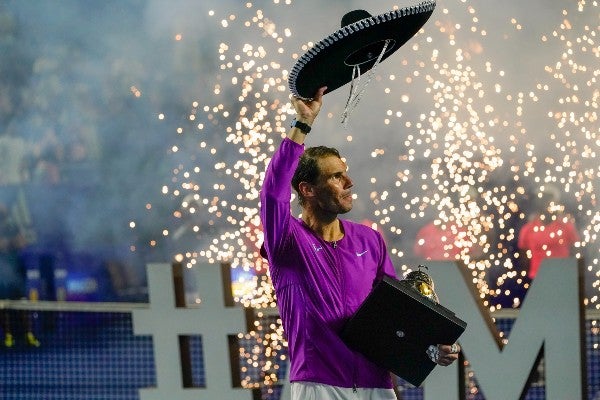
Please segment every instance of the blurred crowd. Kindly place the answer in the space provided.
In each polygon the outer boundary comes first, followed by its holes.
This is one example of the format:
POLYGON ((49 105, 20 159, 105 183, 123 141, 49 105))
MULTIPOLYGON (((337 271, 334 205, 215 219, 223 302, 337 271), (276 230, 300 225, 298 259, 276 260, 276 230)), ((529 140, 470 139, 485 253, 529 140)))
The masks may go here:
MULTIPOLYGON (((115 171, 122 167, 111 162, 115 155, 111 140, 124 134, 115 121, 120 118, 128 95, 109 90, 111 83, 96 78, 97 70, 84 53, 85 43, 78 43, 78 37, 41 44, 32 35, 25 35, 26 25, 9 9, 10 3, 0 4, 0 129, 0 299, 56 300, 58 296, 68 300, 66 293, 58 291, 53 268, 75 268, 78 275, 89 274, 78 279, 101 291, 102 295, 89 296, 89 300, 120 300, 143 301, 146 297, 144 286, 143 261, 129 254, 127 246, 140 238, 131 237, 123 210, 131 208, 130 199, 138 200, 133 189, 129 198, 123 198, 121 184, 115 171), (64 260, 83 260, 81 253, 90 253, 101 262, 101 267, 85 266, 83 261, 77 261, 78 265, 62 265, 64 260), (88 70, 75 67, 90 62, 88 70), (104 212, 113 218, 103 219, 104 212), (111 130, 110 138, 102 135, 111 130)), ((13 331, 24 331, 28 345, 40 345, 32 331, 31 319, 26 313, 6 312, 0 307, 0 326, 7 348, 15 345, 13 331)), ((114 60, 115 75, 121 74, 119 60, 114 60)))

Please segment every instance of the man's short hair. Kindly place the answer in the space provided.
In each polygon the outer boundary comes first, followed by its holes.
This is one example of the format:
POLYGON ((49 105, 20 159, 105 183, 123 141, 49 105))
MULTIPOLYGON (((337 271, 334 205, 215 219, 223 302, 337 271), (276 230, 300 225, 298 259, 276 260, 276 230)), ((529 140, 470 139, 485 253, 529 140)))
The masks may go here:
POLYGON ((320 172, 318 165, 318 160, 329 156, 334 156, 341 158, 338 150, 334 148, 323 146, 317 146, 313 147, 310 147, 306 149, 301 157, 292 179, 292 186, 298 194, 300 206, 302 205, 304 200, 301 195, 299 189, 299 184, 302 182, 307 182, 313 184, 317 182, 320 172))

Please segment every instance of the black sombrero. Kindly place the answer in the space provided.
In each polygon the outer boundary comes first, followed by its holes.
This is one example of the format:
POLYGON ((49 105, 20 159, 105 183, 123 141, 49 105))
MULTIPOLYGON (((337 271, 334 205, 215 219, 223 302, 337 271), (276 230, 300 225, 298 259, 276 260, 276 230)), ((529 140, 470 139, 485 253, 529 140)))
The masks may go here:
POLYGON ((288 81, 289 88, 293 95, 310 100, 320 87, 327 86, 326 94, 350 82, 358 67, 361 74, 369 70, 379 62, 385 59, 402 46, 419 31, 432 14, 436 4, 435 0, 427 0, 415 6, 406 7, 375 16, 363 10, 357 10, 347 13, 342 19, 341 28, 316 44, 296 61, 289 74, 288 81))

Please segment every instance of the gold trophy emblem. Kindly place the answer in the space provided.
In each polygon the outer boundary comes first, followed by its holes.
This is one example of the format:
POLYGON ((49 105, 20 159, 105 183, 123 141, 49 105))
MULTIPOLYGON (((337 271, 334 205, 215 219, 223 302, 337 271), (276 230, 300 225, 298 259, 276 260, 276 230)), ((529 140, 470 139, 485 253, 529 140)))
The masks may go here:
POLYGON ((435 303, 439 303, 439 300, 434 288, 434 283, 431 277, 425 272, 421 269, 427 269, 427 266, 419 265, 417 270, 408 273, 406 277, 403 281, 410 287, 415 290, 423 296, 435 303))

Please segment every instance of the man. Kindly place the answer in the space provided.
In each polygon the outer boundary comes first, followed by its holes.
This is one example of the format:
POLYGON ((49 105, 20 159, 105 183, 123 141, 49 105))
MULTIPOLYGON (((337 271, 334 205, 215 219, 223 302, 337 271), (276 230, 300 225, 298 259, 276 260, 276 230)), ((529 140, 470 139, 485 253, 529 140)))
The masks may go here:
MULTIPOLYGON (((304 140, 320 110, 325 87, 318 90, 313 100, 302 100, 293 96, 292 103, 297 113, 295 124, 274 154, 266 173, 261 194, 261 215, 264 231, 263 255, 267 257, 283 324, 289 345, 291 391, 293 400, 327 399, 332 400, 359 399, 395 399, 390 373, 374 364, 360 354, 349 349, 340 338, 339 333, 347 319, 354 313, 373 287, 385 275, 396 276, 381 235, 372 228, 337 217, 353 209, 352 181, 347 172, 347 166, 336 150, 322 146, 304 149, 304 140), (290 208, 291 186, 296 190, 302 210, 301 218, 293 217, 290 208)), ((448 365, 457 359, 459 347, 439 344, 438 365, 448 365)))

